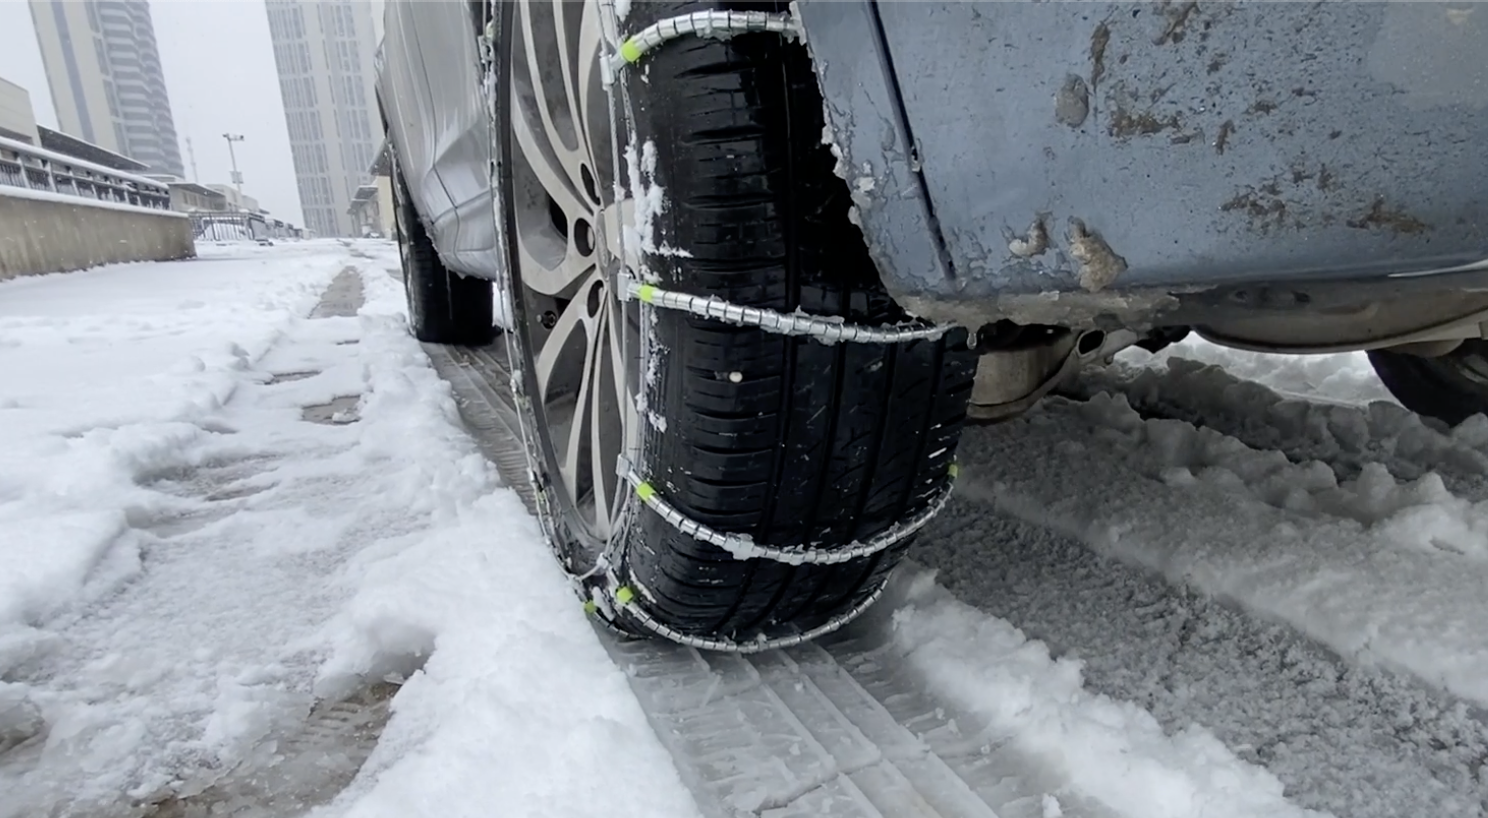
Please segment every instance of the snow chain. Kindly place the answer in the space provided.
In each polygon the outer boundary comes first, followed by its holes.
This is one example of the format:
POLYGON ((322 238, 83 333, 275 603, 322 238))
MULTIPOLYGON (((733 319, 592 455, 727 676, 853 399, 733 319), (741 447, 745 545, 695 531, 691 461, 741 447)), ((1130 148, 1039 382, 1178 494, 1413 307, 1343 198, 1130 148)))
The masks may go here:
POLYGON ((615 585, 610 600, 606 600, 597 588, 586 609, 591 611, 612 605, 624 611, 627 618, 653 634, 682 645, 702 650, 743 654, 751 654, 792 647, 814 640, 837 630, 855 619, 875 603, 885 592, 887 585, 886 580, 855 606, 819 626, 799 633, 771 638, 761 636, 754 640, 741 642, 720 638, 699 637, 682 633, 653 618, 635 603, 636 592, 628 585, 615 585))
POLYGON ((609 61, 610 70, 615 71, 637 62, 647 53, 668 41, 688 35, 716 38, 725 38, 744 33, 759 32, 778 33, 792 40, 801 38, 802 30, 798 22, 789 14, 772 14, 764 12, 711 10, 695 12, 664 19, 625 39, 609 61))
POLYGON ((856 542, 830 548, 815 548, 805 545, 781 547, 758 544, 749 536, 719 531, 689 518, 661 497, 653 485, 639 476, 631 465, 622 459, 618 474, 631 484, 637 497, 677 531, 691 538, 717 546, 739 560, 765 559, 789 565, 833 565, 878 554, 914 534, 940 512, 950 497, 957 466, 951 463, 947 481, 921 512, 894 524, 866 542, 856 542))
MULTIPOLYGON (((776 334, 808 337, 823 343, 893 344, 941 338, 951 327, 941 325, 861 326, 836 318, 739 305, 717 297, 704 297, 663 289, 620 272, 616 289, 619 298, 776 334)), ((879 554, 914 534, 942 510, 949 498, 957 471, 954 462, 948 467, 947 481, 921 512, 894 524, 867 541, 831 548, 816 548, 806 545, 782 547, 759 544, 747 535, 721 532, 687 517, 658 493, 623 456, 616 466, 641 502, 680 533, 721 548, 738 560, 765 559, 793 566, 838 564, 879 554)), ((586 595, 585 610, 618 632, 626 632, 622 622, 684 646, 718 652, 753 653, 792 647, 840 629, 874 604, 886 590, 887 579, 852 608, 811 629, 793 634, 740 642, 687 635, 653 618, 636 599, 651 594, 635 580, 627 581, 618 575, 617 537, 588 574, 576 578, 586 595)), ((754 32, 772 32, 796 41, 804 38, 803 29, 791 14, 713 10, 695 12, 662 20, 624 39, 618 50, 603 62, 607 89, 618 72, 666 42, 688 35, 719 38, 754 32)), ((613 15, 613 4, 604 2, 600 4, 613 15)))
POLYGON ((662 289, 621 274, 619 292, 622 299, 635 299, 659 307, 676 310, 738 326, 754 327, 775 334, 810 337, 827 344, 842 342, 889 345, 916 340, 937 340, 951 328, 945 325, 930 325, 876 328, 846 323, 840 319, 799 313, 789 314, 765 308, 738 305, 714 296, 703 297, 662 289))

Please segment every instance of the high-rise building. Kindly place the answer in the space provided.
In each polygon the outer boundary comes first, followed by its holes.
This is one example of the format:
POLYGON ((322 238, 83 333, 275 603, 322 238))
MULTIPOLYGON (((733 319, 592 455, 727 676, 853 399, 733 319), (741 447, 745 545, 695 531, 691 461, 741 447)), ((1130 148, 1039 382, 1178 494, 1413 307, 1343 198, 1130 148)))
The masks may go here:
POLYGON ((157 172, 180 175, 184 172, 147 0, 30 0, 30 10, 61 132, 144 163, 157 172))
POLYGON ((374 59, 378 38, 372 3, 368 0, 265 0, 303 213, 307 227, 322 236, 357 236, 358 226, 349 211, 358 188, 371 182, 370 169, 382 136, 376 110, 374 59))

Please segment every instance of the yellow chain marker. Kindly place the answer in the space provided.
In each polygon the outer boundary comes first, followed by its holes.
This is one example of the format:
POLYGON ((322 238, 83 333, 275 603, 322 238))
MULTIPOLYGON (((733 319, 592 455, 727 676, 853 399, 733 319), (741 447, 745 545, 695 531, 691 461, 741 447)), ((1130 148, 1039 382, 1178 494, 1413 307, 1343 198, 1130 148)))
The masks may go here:
POLYGON ((954 462, 949 465, 948 470, 948 475, 953 479, 957 477, 959 472, 959 467, 957 463, 954 462))
POLYGON ((623 606, 632 602, 634 598, 634 592, 627 586, 620 586, 615 593, 615 598, 618 603, 623 606))
POLYGON ((647 284, 643 284, 638 288, 637 297, 642 301, 648 303, 652 303, 656 293, 656 289, 653 285, 647 284))
POLYGON ((640 59, 643 53, 638 43, 632 38, 625 41, 621 46, 619 50, 620 56, 628 63, 635 63, 640 59))
POLYGON ((653 486, 647 482, 641 482, 636 485, 635 490, 638 497, 644 502, 649 502, 655 496, 656 492, 653 486))
POLYGON ((586 614, 592 615, 596 613, 598 608, 597 604, 591 599, 589 600, 585 600, 583 604, 583 609, 586 614))

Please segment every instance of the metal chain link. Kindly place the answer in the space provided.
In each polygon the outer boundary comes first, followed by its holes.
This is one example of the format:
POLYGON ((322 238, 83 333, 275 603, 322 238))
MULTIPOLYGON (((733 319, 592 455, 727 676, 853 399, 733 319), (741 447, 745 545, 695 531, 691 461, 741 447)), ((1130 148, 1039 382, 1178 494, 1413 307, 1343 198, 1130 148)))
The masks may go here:
POLYGON ((690 35, 719 38, 754 32, 768 32, 780 34, 788 38, 800 38, 802 30, 798 22, 789 14, 773 14, 757 11, 735 11, 712 10, 695 12, 664 19, 627 38, 611 58, 608 64, 612 70, 618 70, 629 64, 634 64, 644 55, 667 41, 690 35))
POLYGON ((746 535, 722 532, 689 518, 664 499, 652 484, 640 477, 633 467, 621 458, 619 474, 632 485, 638 498, 662 519, 683 535, 717 546, 739 560, 764 559, 793 566, 838 564, 877 554, 913 535, 939 513, 950 498, 957 469, 954 463, 950 466, 945 484, 924 509, 909 518, 899 521, 865 542, 855 542, 829 548, 816 548, 805 545, 782 547, 759 544, 746 535))
POLYGON ((738 305, 715 296, 702 297, 664 289, 641 282, 630 276, 619 274, 620 296, 628 300, 633 298, 658 307, 682 311, 698 316, 740 326, 754 327, 775 334, 810 337, 828 344, 842 342, 872 344, 894 344, 917 340, 937 340, 951 329, 951 325, 927 325, 900 327, 867 327, 835 319, 801 313, 789 314, 765 308, 738 305))
MULTIPOLYGON (((794 634, 770 638, 762 636, 758 639, 740 642, 723 638, 702 637, 685 634, 653 618, 638 604, 633 586, 622 584, 612 576, 610 594, 614 604, 612 612, 621 612, 625 619, 632 621, 650 633, 676 643, 702 650, 740 654, 753 654, 800 645, 836 631, 853 621, 876 602, 884 593, 887 587, 887 580, 881 583, 868 595, 854 606, 816 627, 794 634)), ((605 607, 610 607, 610 600, 605 600, 605 607)), ((600 591, 596 588, 596 599, 600 591)))

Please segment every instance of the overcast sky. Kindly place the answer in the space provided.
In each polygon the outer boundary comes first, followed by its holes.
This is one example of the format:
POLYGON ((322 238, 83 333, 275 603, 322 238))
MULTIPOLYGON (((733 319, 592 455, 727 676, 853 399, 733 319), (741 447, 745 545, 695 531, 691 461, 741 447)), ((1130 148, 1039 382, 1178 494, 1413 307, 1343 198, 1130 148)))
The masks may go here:
MULTIPOLYGON (((199 183, 229 183, 231 166, 223 133, 243 134, 247 140, 236 144, 238 166, 244 175, 244 193, 254 197, 275 216, 303 226, 288 138, 263 0, 151 0, 152 16, 187 176, 192 176, 192 162, 186 150, 186 137, 191 137, 199 183)), ((56 128, 56 119, 26 0, 0 0, 0 76, 28 89, 40 124, 56 128)))

